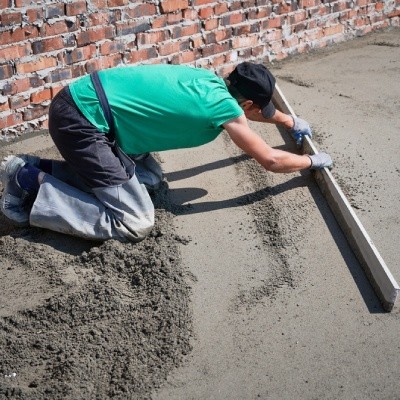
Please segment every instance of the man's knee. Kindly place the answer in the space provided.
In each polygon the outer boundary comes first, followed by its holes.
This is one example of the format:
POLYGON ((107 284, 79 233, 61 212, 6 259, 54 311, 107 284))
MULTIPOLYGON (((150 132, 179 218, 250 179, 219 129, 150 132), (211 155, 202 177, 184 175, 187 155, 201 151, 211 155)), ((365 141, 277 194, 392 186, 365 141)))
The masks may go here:
POLYGON ((139 219, 138 220, 137 215, 133 222, 132 220, 128 222, 127 219, 131 218, 125 218, 124 224, 127 229, 126 239, 133 242, 137 242, 141 241, 147 237, 151 232, 154 226, 154 212, 150 212, 148 215, 144 216, 139 219))

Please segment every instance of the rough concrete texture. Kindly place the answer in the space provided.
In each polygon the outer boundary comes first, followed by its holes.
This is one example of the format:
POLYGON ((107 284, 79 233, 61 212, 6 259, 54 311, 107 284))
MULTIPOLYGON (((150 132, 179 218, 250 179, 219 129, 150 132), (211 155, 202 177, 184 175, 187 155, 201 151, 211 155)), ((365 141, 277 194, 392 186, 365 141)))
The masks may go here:
MULTIPOLYGON (((400 366, 398 335, 400 323, 398 310, 388 314, 384 312, 309 172, 281 175, 267 173, 245 156, 223 135, 214 142, 196 149, 166 152, 160 155, 168 184, 156 197, 157 225, 152 235, 140 244, 128 245, 115 242, 91 243, 37 229, 16 229, 1 218, 0 345, 0 397, 23 399, 143 399, 396 399, 400 388, 398 373, 400 366)), ((390 45, 389 53, 374 59, 370 43, 396 43, 399 31, 388 31, 343 44, 324 52, 295 59, 273 67, 284 92, 296 112, 313 123, 320 148, 331 152, 336 160, 335 174, 359 209, 373 206, 374 194, 380 196, 378 180, 395 179, 389 153, 383 157, 377 151, 369 153, 369 146, 381 145, 379 137, 391 138, 388 151, 398 149, 399 138, 392 127, 398 124, 397 114, 390 115, 383 103, 378 135, 371 130, 380 114, 376 114, 376 100, 365 87, 379 75, 389 97, 398 80, 387 80, 385 66, 400 71, 398 47, 390 45), (342 79, 359 82, 355 91, 333 91, 342 79), (368 136, 367 142, 358 149, 351 149, 349 130, 356 145, 368 136), (366 62, 348 65, 354 53, 366 62), (340 115, 342 103, 347 119, 334 120, 340 115), (375 172, 369 182, 367 170, 373 166, 375 172), (333 75, 332 91, 324 87, 333 75), (308 83, 309 87, 293 84, 295 80, 308 83), (303 89, 307 95, 294 96, 303 89), (366 190, 367 200, 359 191, 366 190)), ((254 128, 273 146, 295 150, 288 137, 280 135, 273 126, 253 124, 254 128)), ((32 151, 44 155, 54 154, 54 150, 38 148, 51 146, 45 137, 39 137, 26 144, 0 149, 0 153, 32 151)), ((374 51, 384 51, 388 46, 374 44, 374 51)), ((390 198, 388 187, 379 202, 390 198)))
POLYGON ((319 147, 328 149, 335 161, 335 167, 332 172, 346 194, 356 212, 397 280, 400 281, 400 265, 398 251, 398 239, 400 235, 400 222, 398 206, 400 195, 400 144, 397 139, 400 128, 400 82, 399 78, 400 64, 400 29, 395 29, 364 37, 314 55, 307 55, 277 66, 274 70, 281 88, 298 114, 309 119, 312 124, 319 147))

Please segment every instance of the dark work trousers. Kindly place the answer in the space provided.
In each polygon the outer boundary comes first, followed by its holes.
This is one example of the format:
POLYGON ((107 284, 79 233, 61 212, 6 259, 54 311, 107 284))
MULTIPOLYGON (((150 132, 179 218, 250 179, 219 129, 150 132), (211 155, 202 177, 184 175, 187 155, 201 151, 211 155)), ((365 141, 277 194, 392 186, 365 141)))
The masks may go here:
POLYGON ((151 156, 146 158, 151 168, 146 168, 144 161, 138 161, 138 165, 118 148, 112 145, 105 134, 101 132, 85 118, 74 103, 68 88, 64 88, 56 95, 51 104, 49 112, 49 129, 51 137, 65 161, 53 161, 53 173, 45 175, 30 215, 30 225, 37 226, 93 240, 104 240, 114 238, 126 241, 138 241, 143 239, 150 231, 154 224, 154 207, 145 185, 157 187, 162 178, 161 169, 151 156))

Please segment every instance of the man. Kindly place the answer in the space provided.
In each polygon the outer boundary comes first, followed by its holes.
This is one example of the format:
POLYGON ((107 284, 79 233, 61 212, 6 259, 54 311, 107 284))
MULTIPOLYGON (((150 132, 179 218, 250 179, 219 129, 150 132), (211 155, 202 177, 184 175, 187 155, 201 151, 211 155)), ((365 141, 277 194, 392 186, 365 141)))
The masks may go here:
POLYGON ((238 65, 225 81, 208 70, 174 65, 129 66, 104 70, 95 75, 82 77, 58 93, 51 103, 49 114, 49 130, 54 142, 65 161, 48 160, 28 155, 8 156, 2 164, 3 194, 0 205, 4 214, 19 225, 32 225, 89 239, 100 240, 115 238, 125 241, 139 241, 148 235, 154 224, 154 208, 149 193, 158 187, 162 179, 162 170, 149 153, 166 150, 198 146, 214 140, 224 128, 235 144, 255 159, 268 171, 284 173, 312 168, 330 167, 332 162, 328 154, 322 153, 312 156, 296 154, 271 148, 247 125, 247 119, 283 125, 289 130, 299 145, 305 135, 312 135, 307 121, 287 115, 275 109, 271 101, 276 79, 263 65, 245 62, 238 65))

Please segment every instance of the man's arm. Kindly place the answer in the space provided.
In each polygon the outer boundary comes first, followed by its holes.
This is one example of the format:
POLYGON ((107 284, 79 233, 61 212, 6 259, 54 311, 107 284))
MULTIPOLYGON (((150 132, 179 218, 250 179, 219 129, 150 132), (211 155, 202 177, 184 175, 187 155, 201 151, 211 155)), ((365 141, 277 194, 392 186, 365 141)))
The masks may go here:
POLYGON ((289 115, 282 112, 278 110, 276 110, 274 115, 270 118, 265 118, 262 114, 260 109, 255 109, 254 112, 250 112, 245 116, 249 119, 256 122, 260 122, 269 123, 273 124, 280 125, 289 130, 293 128, 294 124, 294 122, 293 118, 289 115))
POLYGON ((246 153, 252 157, 262 165, 266 170, 274 172, 285 173, 297 171, 309 168, 311 167, 311 161, 308 155, 300 155, 272 148, 258 135, 249 127, 246 117, 243 115, 224 124, 224 127, 234 143, 246 153))
POLYGON ((283 126, 291 135, 296 142, 297 146, 301 146, 305 135, 306 136, 312 137, 312 132, 308 122, 302 119, 297 117, 293 117, 278 110, 275 110, 275 113, 269 118, 265 118, 262 114, 261 109, 250 100, 247 100, 241 103, 241 105, 245 113, 246 118, 253 121, 260 122, 269 123, 283 126))

